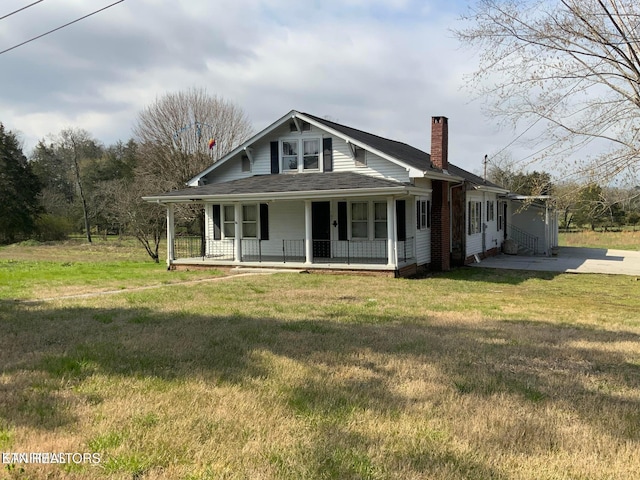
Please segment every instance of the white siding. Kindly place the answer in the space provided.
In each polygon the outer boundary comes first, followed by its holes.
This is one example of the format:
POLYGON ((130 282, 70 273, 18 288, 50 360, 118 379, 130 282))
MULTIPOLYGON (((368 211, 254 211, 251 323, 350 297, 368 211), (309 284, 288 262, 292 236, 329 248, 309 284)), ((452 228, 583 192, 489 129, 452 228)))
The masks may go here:
POLYGON ((334 171, 353 171, 365 175, 382 178, 387 178, 403 182, 409 182, 410 178, 407 169, 374 154, 368 151, 366 153, 366 166, 356 166, 355 161, 351 153, 350 148, 344 140, 340 138, 333 137, 333 157, 334 171))
MULTIPOLYGON (((205 177, 207 183, 220 183, 248 177, 255 175, 271 174, 271 157, 270 142, 286 138, 304 138, 309 137, 316 138, 321 137, 326 139, 329 135, 312 126, 310 131, 306 131, 302 133, 290 132, 288 125, 284 125, 270 133, 269 137, 256 142, 252 147, 254 161, 251 172, 241 172, 241 165, 242 152, 219 166, 205 177)), ((365 175, 381 178, 386 178, 408 183, 410 179, 407 169, 370 152, 366 152, 366 166, 356 166, 355 161, 346 142, 339 137, 332 137, 333 157, 333 170, 337 172, 352 171, 365 175)), ((322 169, 323 162, 321 154, 320 164, 322 169)), ((430 181, 424 184, 430 186, 430 181)))

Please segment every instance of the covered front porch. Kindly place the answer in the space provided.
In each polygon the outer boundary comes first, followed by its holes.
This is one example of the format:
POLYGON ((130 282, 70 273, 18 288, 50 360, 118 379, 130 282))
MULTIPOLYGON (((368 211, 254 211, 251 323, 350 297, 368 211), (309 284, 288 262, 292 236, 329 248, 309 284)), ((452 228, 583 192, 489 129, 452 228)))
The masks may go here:
POLYGON ((168 239, 167 258, 169 268, 181 266, 231 266, 333 270, 362 270, 396 272, 416 262, 416 238, 407 235, 406 219, 409 202, 404 198, 388 197, 361 197, 324 200, 276 200, 266 203, 204 203, 204 230, 201 236, 175 234, 174 205, 167 204, 167 225, 168 239))
MULTIPOLYGON (((224 266, 379 271, 403 274, 420 264, 428 263, 430 255, 429 242, 430 230, 424 225, 416 227, 416 200, 427 205, 431 189, 386 179, 366 176, 351 172, 325 173, 257 175, 224 183, 207 185, 145 198, 167 206, 167 261, 169 269, 179 266, 224 266), (175 217, 178 204, 198 204, 204 208, 202 232, 196 236, 176 235, 175 217)), ((423 209, 423 216, 427 217, 427 210, 423 209)))

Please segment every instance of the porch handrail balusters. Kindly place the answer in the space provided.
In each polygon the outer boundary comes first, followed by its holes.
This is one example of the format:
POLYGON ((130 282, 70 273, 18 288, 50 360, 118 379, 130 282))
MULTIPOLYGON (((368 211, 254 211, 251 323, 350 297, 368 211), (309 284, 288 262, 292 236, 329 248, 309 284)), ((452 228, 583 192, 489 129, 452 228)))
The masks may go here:
POLYGON ((508 227, 508 236, 517 243, 523 247, 532 251, 534 255, 538 255, 538 237, 523 230, 513 225, 509 224, 508 227))

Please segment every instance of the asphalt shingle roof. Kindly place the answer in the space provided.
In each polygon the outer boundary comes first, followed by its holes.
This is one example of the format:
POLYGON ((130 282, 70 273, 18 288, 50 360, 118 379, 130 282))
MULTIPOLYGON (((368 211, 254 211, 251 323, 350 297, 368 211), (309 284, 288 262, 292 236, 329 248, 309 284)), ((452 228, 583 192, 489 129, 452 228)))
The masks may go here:
POLYGON ((389 155, 405 163, 410 166, 423 171, 443 172, 439 169, 434 167, 431 162, 431 158, 430 154, 404 143, 388 139, 366 132, 330 121, 307 113, 302 114, 353 139, 389 155))
POLYGON ((175 197, 191 196, 195 197, 215 195, 241 195, 257 193, 272 193, 345 190, 402 187, 409 185, 387 179, 372 177, 353 172, 328 172, 323 173, 274 174, 254 176, 222 183, 217 183, 168 192, 158 196, 170 198, 175 197))

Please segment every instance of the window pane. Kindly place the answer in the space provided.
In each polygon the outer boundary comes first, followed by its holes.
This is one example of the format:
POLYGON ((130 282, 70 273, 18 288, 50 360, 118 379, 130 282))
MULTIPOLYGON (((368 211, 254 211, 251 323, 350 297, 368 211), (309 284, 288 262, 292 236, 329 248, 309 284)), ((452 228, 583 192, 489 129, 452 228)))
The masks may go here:
POLYGON ((290 170, 297 170, 298 166, 298 160, 297 156, 295 157, 284 157, 284 163, 283 161, 284 168, 286 168, 290 170))
POLYGON ((352 220, 355 221, 362 221, 362 220, 366 221, 368 217, 367 212, 368 208, 368 204, 360 202, 358 203, 352 203, 352 220))
POLYGON ((257 219, 257 210, 256 205, 244 205, 243 208, 243 221, 256 221, 257 219))
POLYGON ((289 155, 293 155, 297 156, 298 152, 298 142, 296 141, 291 142, 285 141, 283 141, 282 146, 283 155, 287 156, 289 155))
POLYGON ((304 140, 303 143, 304 155, 318 155, 319 153, 319 142, 316 138, 316 140, 304 140))
POLYGON ((304 159, 304 169, 318 169, 319 162, 319 158, 316 154, 315 156, 305 156, 304 159))
POLYGON ((387 238, 387 225, 386 221, 384 222, 376 222, 375 225, 375 238, 379 239, 380 238, 387 238))
POLYGON ((235 207, 232 205, 225 205, 224 208, 224 218, 225 222, 228 221, 234 221, 235 219, 235 207))
POLYGON ((224 236, 228 238, 232 238, 235 237, 235 225, 232 221, 232 223, 225 222, 223 225, 223 230, 224 236))
POLYGON ((352 222, 352 237, 355 238, 366 238, 368 237, 367 226, 367 222, 352 222))
POLYGON ((257 230, 256 225, 258 225, 254 222, 250 222, 246 223, 243 223, 243 237, 249 237, 253 238, 257 237, 257 230))
POLYGON ((374 203, 375 221, 381 220, 385 220, 386 222, 387 216, 387 204, 385 203, 374 203))

